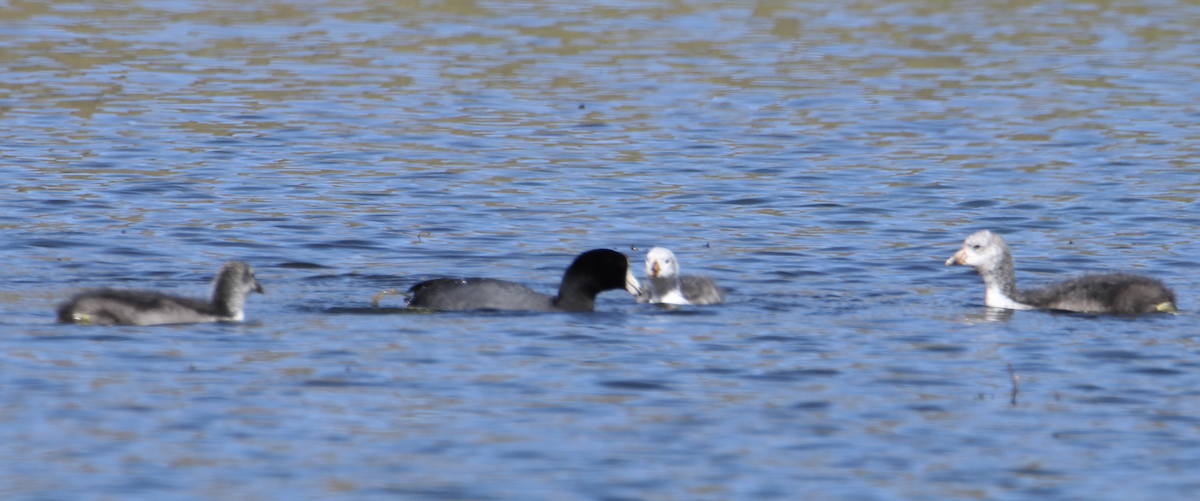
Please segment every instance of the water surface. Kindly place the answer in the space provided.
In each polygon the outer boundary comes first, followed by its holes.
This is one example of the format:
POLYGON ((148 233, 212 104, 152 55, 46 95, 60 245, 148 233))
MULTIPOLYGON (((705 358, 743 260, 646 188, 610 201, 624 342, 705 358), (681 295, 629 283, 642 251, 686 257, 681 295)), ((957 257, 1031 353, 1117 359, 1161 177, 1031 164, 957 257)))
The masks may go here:
POLYGON ((727 2, 299 2, 182 2, 9 3, 0 20, 0 224, 4 237, 0 302, 0 495, 7 499, 934 499, 1183 499, 1196 491, 1200 452, 1200 348, 1195 325, 1200 186, 1196 162, 1200 7, 1186 2, 727 2), (686 272, 708 274, 731 290, 728 305, 673 310, 638 304, 619 291, 602 294, 596 313, 398 313, 399 297, 370 310, 373 294, 435 276, 486 276, 517 281, 550 293, 575 254, 599 246, 626 251, 637 266, 655 244, 673 248, 686 272), (941 265, 969 233, 985 227, 1005 234, 1016 255, 1019 281, 1030 285, 1087 272, 1122 270, 1154 275, 1175 287, 1184 315, 1133 318, 986 309, 981 280, 969 270, 941 265), (147 287, 201 297, 221 260, 249 260, 270 293, 251 297, 243 324, 103 328, 54 324, 53 307, 78 289, 102 286, 147 287))

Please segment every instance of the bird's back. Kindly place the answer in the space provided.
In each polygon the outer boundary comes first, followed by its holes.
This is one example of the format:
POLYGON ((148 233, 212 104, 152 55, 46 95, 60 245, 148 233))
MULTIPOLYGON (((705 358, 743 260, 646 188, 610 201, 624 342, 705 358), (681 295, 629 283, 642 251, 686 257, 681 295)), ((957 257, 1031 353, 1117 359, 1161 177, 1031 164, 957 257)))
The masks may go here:
POLYGON ((685 275, 680 277, 681 285, 681 290, 684 296, 691 304, 698 305, 714 304, 723 303, 725 299, 725 291, 713 281, 710 277, 694 275, 685 275))
POLYGON ((1115 274, 1087 275, 1039 289, 1024 292, 1024 303, 1037 307, 1082 312, 1107 313, 1147 313, 1159 311, 1165 303, 1170 303, 1173 309, 1175 295, 1160 281, 1151 277, 1122 273, 1115 274))
POLYGON ((501 280, 481 278, 453 279, 443 278, 418 283, 409 290, 412 295, 407 306, 443 310, 474 310, 483 309, 549 311, 555 310, 552 296, 539 293, 523 285, 501 280))
POLYGON ((152 291, 113 289, 99 289, 78 294, 60 307, 58 311, 59 322, 106 325, 119 324, 149 325, 216 321, 221 319, 212 304, 202 300, 168 295, 152 291))

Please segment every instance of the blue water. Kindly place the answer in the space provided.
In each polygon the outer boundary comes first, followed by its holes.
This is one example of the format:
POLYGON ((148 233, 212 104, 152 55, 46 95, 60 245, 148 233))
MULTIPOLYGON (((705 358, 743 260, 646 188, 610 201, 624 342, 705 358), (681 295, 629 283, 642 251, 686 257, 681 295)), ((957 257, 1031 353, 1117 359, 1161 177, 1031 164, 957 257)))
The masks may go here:
POLYGON ((1195 162, 1200 74, 1200 7, 1182 2, 941 3, 925 1, 776 4, 636 2, 250 3, 182 2, 14 3, 0 15, 0 278, 0 497, 7 499, 1187 499, 1200 487, 1200 332, 1196 329, 1200 174, 1195 162), (604 293, 595 313, 404 313, 396 296, 370 307, 374 294, 436 276, 484 276, 517 281, 551 294, 574 255, 599 246, 624 251, 636 265, 655 244, 674 249, 685 273, 708 274, 731 291, 726 305, 669 310, 638 304, 621 290, 604 293), (969 233, 986 228, 1003 233, 1015 252, 1019 284, 1033 285, 1090 272, 1122 270, 1152 275, 1174 287, 1184 314, 1124 317, 985 309, 982 282, 970 269, 942 265, 969 233), (246 323, 110 328, 54 324, 54 307, 79 289, 103 286, 140 287, 204 297, 216 268, 227 258, 251 262, 269 294, 249 298, 246 323))

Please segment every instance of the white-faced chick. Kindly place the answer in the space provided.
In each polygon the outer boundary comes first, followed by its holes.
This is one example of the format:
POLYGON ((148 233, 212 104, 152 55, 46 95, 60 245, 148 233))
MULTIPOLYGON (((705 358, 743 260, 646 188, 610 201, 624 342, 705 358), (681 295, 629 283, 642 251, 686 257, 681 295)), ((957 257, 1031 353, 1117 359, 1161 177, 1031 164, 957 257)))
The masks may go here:
POLYGON ((1000 235, 984 230, 973 234, 966 239, 961 249, 946 261, 946 265, 971 265, 982 277, 986 286, 985 304, 990 307, 1013 309, 1054 309, 1078 312, 1130 314, 1160 312, 1176 312, 1175 294, 1158 279, 1125 273, 1087 275, 1038 289, 1022 291, 1016 288, 1013 259, 1008 247, 1000 235))
POLYGON ((644 293, 638 298, 638 302, 681 305, 702 305, 723 303, 725 299, 725 291, 709 277, 690 275, 680 275, 678 261, 671 250, 660 247, 654 247, 648 251, 646 258, 646 271, 647 279, 642 288, 644 293))

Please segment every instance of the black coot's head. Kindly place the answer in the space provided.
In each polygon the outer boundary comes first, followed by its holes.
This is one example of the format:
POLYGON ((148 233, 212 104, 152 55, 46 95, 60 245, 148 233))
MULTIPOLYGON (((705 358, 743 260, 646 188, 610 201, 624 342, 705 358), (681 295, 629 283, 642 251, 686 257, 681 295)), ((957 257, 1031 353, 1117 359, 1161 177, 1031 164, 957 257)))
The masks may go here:
POLYGON ((555 306, 559 309, 573 311, 589 311, 594 309, 594 300, 596 295, 606 290, 624 288, 631 294, 636 296, 640 294, 637 281, 630 269, 628 257, 621 253, 606 249, 595 249, 579 255, 564 274, 555 306))

